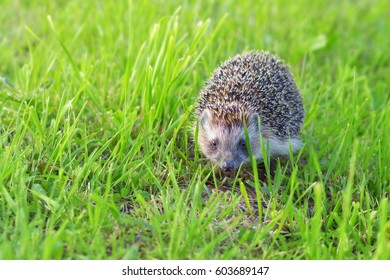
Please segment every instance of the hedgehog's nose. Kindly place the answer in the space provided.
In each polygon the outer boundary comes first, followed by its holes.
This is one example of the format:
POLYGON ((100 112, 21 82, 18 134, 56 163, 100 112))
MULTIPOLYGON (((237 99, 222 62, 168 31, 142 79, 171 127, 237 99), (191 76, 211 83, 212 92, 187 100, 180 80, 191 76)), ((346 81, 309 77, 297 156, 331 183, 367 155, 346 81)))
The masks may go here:
POLYGON ((232 163, 230 162, 224 162, 221 164, 221 168, 223 172, 232 172, 234 169, 234 167, 232 163))

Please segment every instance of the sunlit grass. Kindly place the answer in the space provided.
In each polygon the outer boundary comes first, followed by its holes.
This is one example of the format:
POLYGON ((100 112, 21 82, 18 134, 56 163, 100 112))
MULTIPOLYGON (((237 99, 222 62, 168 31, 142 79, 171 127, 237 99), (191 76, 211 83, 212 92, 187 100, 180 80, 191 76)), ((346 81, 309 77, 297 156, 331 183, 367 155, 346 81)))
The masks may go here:
POLYGON ((388 1, 343 1, 337 2, 300 0, 289 3, 284 1, 193 1, 20 1, 2 0, 0 13, 0 259, 363 259, 390 259, 388 194, 390 183, 390 91, 388 85, 390 70, 388 1), (212 173, 212 167, 192 144, 193 109, 199 91, 214 68, 224 60, 239 52, 265 49, 279 56, 290 65, 303 96, 306 114, 302 137, 305 144, 301 152, 277 163, 272 177, 267 159, 264 169, 267 179, 262 180, 255 162, 235 178, 224 180, 212 173))

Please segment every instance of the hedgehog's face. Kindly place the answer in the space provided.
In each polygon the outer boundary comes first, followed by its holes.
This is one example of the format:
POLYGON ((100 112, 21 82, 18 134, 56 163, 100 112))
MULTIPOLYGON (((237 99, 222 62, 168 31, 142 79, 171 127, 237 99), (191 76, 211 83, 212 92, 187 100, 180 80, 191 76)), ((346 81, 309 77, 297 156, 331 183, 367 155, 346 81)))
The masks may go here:
MULTIPOLYGON (((215 164, 217 164, 223 172, 231 172, 236 170, 243 164, 250 162, 248 147, 245 136, 244 122, 231 124, 226 123, 226 121, 218 119, 214 116, 212 112, 206 109, 202 113, 199 120, 198 142, 203 154, 215 164)), ((252 153, 257 159, 261 158, 260 139, 258 123, 258 115, 253 113, 245 119, 252 153)))

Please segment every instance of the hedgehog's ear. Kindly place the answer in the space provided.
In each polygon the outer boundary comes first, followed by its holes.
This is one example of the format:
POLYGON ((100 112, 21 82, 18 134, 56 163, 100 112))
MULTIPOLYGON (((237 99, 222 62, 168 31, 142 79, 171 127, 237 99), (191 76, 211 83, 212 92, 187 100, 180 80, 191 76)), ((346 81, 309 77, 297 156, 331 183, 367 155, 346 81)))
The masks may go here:
POLYGON ((258 114, 254 112, 255 113, 251 113, 248 118, 248 127, 251 126, 255 127, 258 131, 259 127, 259 116, 258 114))
POLYGON ((203 129, 206 129, 207 126, 210 122, 212 118, 212 113, 207 109, 206 109, 201 113, 200 120, 200 124, 203 129))

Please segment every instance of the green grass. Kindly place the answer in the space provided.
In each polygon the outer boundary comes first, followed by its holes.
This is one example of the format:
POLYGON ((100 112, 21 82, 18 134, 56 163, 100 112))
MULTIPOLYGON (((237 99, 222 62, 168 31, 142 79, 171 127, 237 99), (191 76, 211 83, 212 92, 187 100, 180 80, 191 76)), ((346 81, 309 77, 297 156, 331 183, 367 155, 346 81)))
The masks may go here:
POLYGON ((368 1, 130 1, 44 1, 0 0, 0 259, 346 259, 390 259, 389 189, 390 183, 390 51, 390 5, 388 0, 368 1), (302 134, 305 145, 300 154, 278 163, 274 176, 259 181, 257 168, 244 171, 256 176, 238 176, 235 180, 222 181, 213 175, 211 166, 198 151, 192 157, 190 144, 193 107, 200 89, 215 67, 224 60, 242 51, 263 49, 278 55, 289 64, 302 93, 307 114, 302 134))

